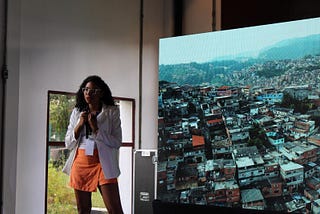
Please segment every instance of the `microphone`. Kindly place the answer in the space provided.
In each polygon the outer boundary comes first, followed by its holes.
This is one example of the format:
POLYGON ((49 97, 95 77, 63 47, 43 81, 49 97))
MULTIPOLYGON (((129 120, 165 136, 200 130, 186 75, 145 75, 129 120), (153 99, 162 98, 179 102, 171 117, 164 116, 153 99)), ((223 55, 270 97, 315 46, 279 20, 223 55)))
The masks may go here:
MULTIPOLYGON (((88 122, 89 121, 85 122, 85 131, 86 139, 88 139, 88 137, 91 131, 91 130, 90 126, 88 122)), ((90 113, 89 107, 86 107, 85 110, 86 113, 90 113)))
POLYGON ((86 132, 85 130, 86 136, 86 138, 87 140, 89 135, 90 129, 88 122, 85 123, 86 132))

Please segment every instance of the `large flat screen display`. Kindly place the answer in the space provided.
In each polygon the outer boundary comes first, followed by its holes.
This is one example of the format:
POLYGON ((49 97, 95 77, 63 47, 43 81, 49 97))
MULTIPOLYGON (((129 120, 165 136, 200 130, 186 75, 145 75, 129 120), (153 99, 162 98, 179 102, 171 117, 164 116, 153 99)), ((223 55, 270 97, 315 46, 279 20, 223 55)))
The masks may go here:
POLYGON ((259 26, 160 39, 159 46, 158 142, 157 185, 157 198, 162 201, 183 204, 209 205, 243 209, 302 213, 311 212, 320 213, 320 130, 320 17, 302 20, 259 26))

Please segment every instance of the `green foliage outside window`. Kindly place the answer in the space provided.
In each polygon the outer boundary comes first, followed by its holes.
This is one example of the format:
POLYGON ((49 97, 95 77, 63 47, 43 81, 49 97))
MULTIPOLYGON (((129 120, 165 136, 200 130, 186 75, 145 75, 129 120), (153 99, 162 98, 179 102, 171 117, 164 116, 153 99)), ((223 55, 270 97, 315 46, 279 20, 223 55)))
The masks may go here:
POLYGON ((55 94, 51 93, 49 97, 49 137, 49 142, 56 141, 64 141, 64 138, 66 133, 70 115, 75 104, 76 99, 74 95, 62 94, 55 94))
POLYGON ((48 163, 48 181, 47 192, 48 190, 47 199, 47 213, 53 214, 66 213, 72 214, 72 213, 76 214, 77 213, 76 204, 75 198, 73 190, 69 187, 68 188, 67 184, 69 180, 69 176, 68 176, 62 172, 60 166, 59 168, 55 168, 52 163, 48 163))

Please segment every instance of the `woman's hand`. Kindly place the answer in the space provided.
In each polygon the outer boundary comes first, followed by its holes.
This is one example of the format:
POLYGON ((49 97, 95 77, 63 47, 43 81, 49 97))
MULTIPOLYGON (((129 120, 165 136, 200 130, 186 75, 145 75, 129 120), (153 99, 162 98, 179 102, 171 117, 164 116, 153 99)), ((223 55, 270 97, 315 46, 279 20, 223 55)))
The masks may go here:
POLYGON ((80 119, 77 125, 74 129, 75 138, 76 138, 77 140, 80 135, 81 131, 85 124, 88 120, 88 115, 89 113, 85 111, 83 112, 81 112, 80 115, 80 119))
POLYGON ((82 126, 88 121, 88 117, 89 113, 85 111, 83 112, 81 112, 80 115, 80 119, 78 124, 80 127, 84 127, 82 126))

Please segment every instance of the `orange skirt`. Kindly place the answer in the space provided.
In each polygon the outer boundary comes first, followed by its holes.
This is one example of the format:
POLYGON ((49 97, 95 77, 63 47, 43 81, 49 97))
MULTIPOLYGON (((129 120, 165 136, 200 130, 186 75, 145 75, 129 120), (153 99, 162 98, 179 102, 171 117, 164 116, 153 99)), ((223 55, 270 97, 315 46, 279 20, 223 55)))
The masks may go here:
POLYGON ((87 156, 85 153, 85 149, 78 149, 76 153, 75 159, 71 169, 69 186, 73 188, 78 190, 90 192, 95 192, 98 186, 110 183, 117 183, 117 178, 107 179, 104 176, 99 159, 98 152, 96 148, 93 156, 87 156))

